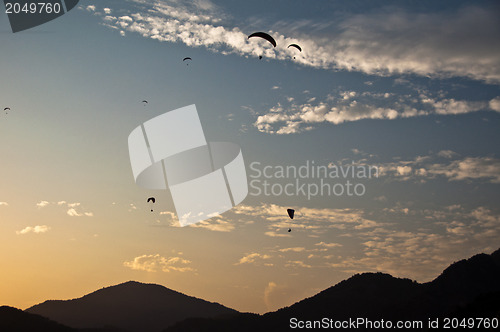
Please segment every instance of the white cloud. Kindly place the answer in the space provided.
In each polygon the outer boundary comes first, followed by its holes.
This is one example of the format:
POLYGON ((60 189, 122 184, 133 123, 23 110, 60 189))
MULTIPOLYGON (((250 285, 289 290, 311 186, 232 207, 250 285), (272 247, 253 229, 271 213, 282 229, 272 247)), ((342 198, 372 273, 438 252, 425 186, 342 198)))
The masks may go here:
POLYGON ((91 12, 95 12, 96 8, 96 6, 92 5, 88 5, 86 8, 87 11, 91 12))
POLYGON ((45 225, 38 225, 33 227, 29 226, 26 227, 20 231, 16 231, 16 234, 19 235, 27 234, 33 232, 31 233, 39 234, 48 232, 50 229, 51 228, 45 225))
POLYGON ((497 97, 489 101, 489 107, 493 110, 499 112, 500 112, 500 97, 497 97))
POLYGON ((280 252, 302 252, 306 250, 304 247, 293 247, 291 248, 287 248, 279 249, 280 252))
POLYGON ((35 205, 37 205, 37 207, 41 208, 46 206, 50 204, 48 201, 41 201, 35 205))
POLYGON ((258 115, 254 125, 259 131, 274 134, 292 134, 314 129, 313 125, 325 122, 338 125, 343 123, 370 119, 391 120, 421 116, 436 115, 452 115, 468 113, 491 109, 486 101, 474 101, 456 100, 452 98, 433 98, 421 93, 418 97, 402 96, 397 97, 387 93, 382 94, 364 93, 360 95, 353 91, 341 93, 342 98, 322 101, 314 105, 310 103, 299 104, 291 103, 288 107, 280 103, 270 108, 267 113, 258 115))
POLYGON ((188 227, 197 228, 203 228, 212 231, 225 232, 229 232, 233 231, 235 227, 234 226, 233 224, 225 220, 221 216, 217 216, 208 220, 205 220, 195 224, 192 224, 188 227))
POLYGON ((6 202, 0 202, 0 206, 7 206, 10 205, 6 202))
POLYGON ((248 264, 252 264, 260 262, 263 260, 267 260, 271 258, 272 257, 266 254, 252 253, 250 254, 248 254, 241 258, 238 263, 235 263, 235 265, 248 264))
MULTIPOLYGON (((129 31, 136 32, 144 37, 167 42, 181 42, 189 46, 204 46, 216 52, 268 57, 287 61, 296 56, 295 63, 318 68, 354 71, 375 75, 413 74, 438 77, 463 76, 490 82, 500 82, 500 60, 498 56, 500 49, 497 42, 498 34, 491 31, 498 31, 497 11, 471 6, 444 14, 438 13, 416 13, 408 12, 392 7, 386 7, 366 14, 352 15, 342 21, 328 22, 322 25, 334 27, 333 31, 316 36, 313 29, 307 29, 308 34, 299 34, 297 30, 283 29, 296 33, 292 36, 286 36, 277 31, 272 34, 277 43, 277 48, 270 48, 266 42, 247 39, 248 31, 242 32, 239 27, 229 25, 231 21, 215 4, 207 2, 201 6, 200 2, 190 3, 173 2, 169 4, 162 2, 147 3, 140 0, 143 9, 129 16, 134 20, 125 27, 129 31), (286 48, 291 43, 299 43, 303 51, 297 54, 295 50, 286 48)), ((310 22, 310 25, 320 26, 322 22, 310 22)), ((95 6, 88 6, 86 10, 95 11, 95 6)))
POLYGON ((458 156, 458 154, 450 150, 443 150, 434 155, 422 157, 418 157, 413 160, 400 160, 395 162, 380 164, 378 168, 380 172, 380 176, 392 176, 396 179, 401 181, 412 180, 425 180, 443 176, 447 178, 451 181, 478 180, 488 181, 492 183, 500 183, 500 160, 492 157, 468 157, 460 159, 451 160, 447 163, 437 163, 432 161, 437 157, 450 159, 458 156))
POLYGON ((296 260, 298 261, 288 261, 285 265, 285 267, 291 267, 308 268, 312 268, 312 266, 303 262, 304 261, 300 261, 296 260))
MULTIPOLYGON (((110 14, 112 10, 109 8, 104 8, 103 10, 106 14, 110 14)), ((94 8, 95 10, 95 7, 94 8)))
POLYGON ((328 248, 340 247, 343 245, 336 243, 330 243, 320 242, 315 244, 316 246, 320 246, 328 248))
POLYGON ((188 266, 192 262, 180 257, 164 257, 159 254, 154 255, 142 255, 134 258, 132 261, 124 262, 123 265, 130 268, 134 270, 140 270, 148 272, 156 272, 160 271, 165 272, 169 272, 173 271, 180 272, 195 271, 194 269, 188 266))
POLYGON ((93 215, 93 213, 91 212, 84 212, 80 213, 75 210, 74 208, 71 208, 67 210, 67 215, 71 216, 72 217, 78 217, 85 216, 92 217, 93 215))
POLYGON ((489 157, 479 157, 475 158, 471 157, 464 158, 466 159, 452 161, 450 164, 433 164, 428 166, 428 171, 430 174, 443 175, 452 180, 457 180, 488 179, 493 183, 500 183, 500 160, 489 157))

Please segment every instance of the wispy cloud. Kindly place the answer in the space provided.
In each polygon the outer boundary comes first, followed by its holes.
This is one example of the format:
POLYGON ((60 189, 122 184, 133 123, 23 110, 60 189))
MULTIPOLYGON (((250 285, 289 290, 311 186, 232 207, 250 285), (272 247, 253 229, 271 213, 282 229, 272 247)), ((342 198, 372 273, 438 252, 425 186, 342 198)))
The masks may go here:
POLYGON ((143 255, 136 257, 131 261, 127 261, 123 263, 124 266, 130 268, 134 270, 140 270, 148 272, 169 272, 173 271, 178 272, 182 272, 195 271, 195 269, 189 266, 191 263, 191 261, 184 259, 180 257, 164 257, 159 254, 143 255))
POLYGON ((313 104, 309 102, 303 104, 289 103, 279 103, 270 109, 264 114, 258 115, 253 125, 261 132, 273 134, 294 134, 314 129, 319 123, 329 123, 337 125, 347 122, 351 122, 363 120, 391 120, 433 115, 452 115, 469 113, 483 110, 487 111, 496 110, 496 102, 486 101, 476 101, 456 100, 452 98, 435 98, 423 93, 413 96, 398 96, 388 93, 377 94, 368 92, 360 93, 353 91, 343 91, 334 96, 330 95, 323 101, 313 104))
POLYGON ((77 209, 81 209, 81 204, 82 203, 78 202, 69 203, 63 200, 62 201, 54 202, 45 201, 43 200, 36 204, 38 208, 42 208, 47 206, 50 205, 55 205, 67 208, 66 214, 72 217, 79 217, 84 216, 91 217, 93 216, 93 212, 85 211, 81 211, 80 213, 77 209))
POLYGON ((422 157, 418 157, 413 160, 401 160, 394 162, 384 163, 379 166, 380 176, 390 177, 402 181, 412 180, 419 181, 424 181, 440 177, 444 177, 451 181, 487 181, 493 183, 500 183, 500 160, 492 157, 470 157, 460 158, 457 153, 450 150, 439 151, 436 155, 422 157), (445 162, 437 162, 437 157, 449 159, 445 162), (456 158, 453 160, 448 160, 452 158, 456 158))
POLYGON ((38 206, 36 207, 42 208, 50 204, 48 201, 41 201, 35 205, 38 206))
MULTIPOLYGON (((270 255, 264 254, 255 253, 251 253, 242 257, 235 265, 248 264, 261 264, 262 262, 263 261, 268 260, 272 257, 270 255)), ((265 265, 267 264, 268 266, 272 264, 266 263, 262 263, 265 265)))
POLYGON ((17 235, 22 235, 30 233, 40 234, 48 232, 50 229, 51 228, 45 225, 38 225, 33 227, 29 226, 28 226, 21 230, 16 232, 17 235))
MULTIPOLYGON (((369 13, 347 16, 343 20, 323 22, 301 22, 302 29, 283 29, 294 34, 288 36, 278 31, 272 32, 278 46, 273 48, 254 40, 247 40, 247 35, 254 31, 243 31, 232 23, 228 13, 209 1, 188 3, 166 1, 150 3, 136 0, 136 12, 128 15, 132 20, 117 19, 104 23, 111 27, 140 34, 144 37, 166 42, 180 42, 193 47, 203 46, 215 52, 268 57, 280 60, 294 61, 302 65, 326 69, 356 71, 374 75, 413 74, 438 77, 463 76, 495 83, 500 83, 500 61, 498 55, 500 48, 497 41, 499 26, 496 11, 474 6, 464 7, 444 14, 434 13, 414 13, 391 7, 387 7, 369 13), (303 51, 299 53, 286 47, 292 43, 300 44, 303 51), (317 34, 311 26, 330 29, 317 34)), ((108 15, 111 9, 102 9, 102 17, 108 15)), ((95 6, 88 6, 87 10, 97 14, 95 6)), ((275 30, 281 29, 278 23, 275 30)))
POLYGON ((190 225, 190 227, 197 228, 203 228, 211 231, 224 232, 230 232, 234 230, 235 226, 230 222, 226 220, 222 217, 220 216, 216 216, 218 217, 211 218, 207 220, 194 224, 190 225))

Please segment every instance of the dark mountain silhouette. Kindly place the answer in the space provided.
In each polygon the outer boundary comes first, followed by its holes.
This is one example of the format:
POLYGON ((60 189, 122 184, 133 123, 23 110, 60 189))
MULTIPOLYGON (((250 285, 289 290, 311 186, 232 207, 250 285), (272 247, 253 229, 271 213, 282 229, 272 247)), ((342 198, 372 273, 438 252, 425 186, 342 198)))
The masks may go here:
POLYGON ((0 306, 0 331, 3 332, 127 332, 124 330, 110 327, 106 327, 97 329, 74 329, 64 325, 60 324, 40 315, 32 314, 19 309, 7 306, 0 306))
POLYGON ((448 317, 490 317, 500 317, 500 249, 490 255, 482 254, 455 263, 443 271, 441 275, 433 281, 422 284, 406 279, 397 278, 381 273, 370 273, 358 274, 309 298, 277 311, 259 315, 240 314, 222 318, 203 319, 199 318, 186 320, 166 329, 165 332, 206 331, 238 331, 242 332, 264 330, 280 331, 297 330, 290 328, 290 319, 294 317, 302 321, 320 321, 324 318, 332 318, 339 321, 360 318, 368 319, 373 321, 382 319, 395 322, 399 320, 418 320, 423 322, 424 330, 429 319, 448 317))
POLYGON ((38 315, 28 313, 16 308, 5 306, 0 306, 0 331, 19 332, 30 332, 34 331, 43 332, 70 332, 75 330, 38 315))
POLYGON ((175 323, 191 317, 214 317, 220 315, 237 313, 238 312, 216 303, 209 302, 182 294, 159 285, 142 283, 130 281, 122 284, 101 289, 77 299, 63 301, 59 300, 50 300, 27 309, 26 312, 40 315, 74 328, 100 328, 105 326, 114 327, 133 332, 157 332, 175 323))
POLYGON ((423 330, 427 330, 428 319, 448 317, 468 318, 476 317, 500 319, 500 249, 490 255, 480 254, 450 265, 433 281, 421 284, 408 279, 396 278, 384 273, 367 273, 355 275, 311 297, 279 310, 262 315, 238 312, 218 304, 187 296, 158 285, 130 282, 102 289, 78 299, 63 301, 47 301, 23 311, 9 307, 0 307, 0 331, 19 332, 30 331, 73 332, 112 332, 135 331, 148 332, 227 331, 251 332, 258 331, 282 331, 295 330, 290 327, 290 319, 294 317, 302 321, 319 321, 325 318, 339 321, 360 318, 376 321, 414 320, 423 322, 423 330))

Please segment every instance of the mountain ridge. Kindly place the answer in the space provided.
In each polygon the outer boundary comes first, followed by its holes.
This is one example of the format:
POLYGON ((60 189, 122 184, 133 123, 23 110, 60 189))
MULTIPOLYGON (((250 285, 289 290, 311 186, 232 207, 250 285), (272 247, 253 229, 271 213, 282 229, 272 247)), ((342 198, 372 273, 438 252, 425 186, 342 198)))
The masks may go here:
POLYGON ((290 317, 296 317, 303 320, 315 320, 319 318, 334 316, 337 320, 360 317, 369 319, 404 320, 418 319, 426 321, 430 318, 453 316, 468 318, 483 313, 500 318, 500 249, 490 254, 479 254, 453 263, 432 281, 421 283, 405 278, 398 278, 382 272, 356 274, 312 296, 275 311, 263 314, 241 313, 217 303, 206 301, 192 297, 156 284, 148 284, 135 281, 129 281, 113 286, 105 287, 76 299, 68 300, 49 300, 27 309, 26 313, 34 313, 51 319, 56 322, 76 328, 89 328, 98 329, 104 326, 125 329, 132 331, 170 332, 193 331, 255 331, 261 329, 279 331, 288 331, 290 317), (87 316, 69 324, 54 313, 44 312, 44 307, 50 307, 56 311, 72 314, 78 311, 78 305, 91 306, 103 317, 87 316), (204 317, 200 314, 207 305, 213 309, 212 314, 204 317), (175 307, 188 307, 189 314, 179 315, 175 307), (110 314, 117 319, 108 319, 110 314), (83 325, 91 321, 92 325, 83 325), (131 324, 130 319, 137 321, 131 324))
POLYGON ((192 297, 156 284, 148 284, 135 281, 129 281, 113 286, 105 287, 76 299, 66 300, 49 300, 26 309, 26 312, 40 315, 74 328, 99 328, 103 326, 111 326, 127 330, 146 332, 151 331, 156 332, 179 321, 193 316, 200 317, 209 317, 238 312, 219 304, 192 297))

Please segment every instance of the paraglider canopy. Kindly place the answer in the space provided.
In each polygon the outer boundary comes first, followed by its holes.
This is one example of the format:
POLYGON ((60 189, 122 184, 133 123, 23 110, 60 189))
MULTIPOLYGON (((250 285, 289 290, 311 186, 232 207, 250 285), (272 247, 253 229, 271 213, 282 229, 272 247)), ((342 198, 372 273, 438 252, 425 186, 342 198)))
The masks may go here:
MULTIPOLYGON (((155 202, 155 198, 153 197, 150 197, 150 199, 149 197, 147 201, 148 203, 151 202, 154 204, 155 202)), ((151 207, 151 212, 153 212, 153 210, 151 207)))
POLYGON ((273 37, 272 38, 269 34, 262 32, 255 32, 248 36, 248 40, 249 39, 252 37, 259 37, 264 39, 268 41, 275 47, 276 47, 276 42, 273 37))
POLYGON ((301 53, 302 50, 300 46, 296 44, 291 44, 286 48, 294 47, 297 48, 301 53))
POLYGON ((143 100, 142 103, 147 104, 148 104, 148 101, 147 100, 143 100))
POLYGON ((186 57, 182 60, 184 61, 188 60, 192 60, 192 58, 188 57, 186 57))
POLYGON ((294 214, 295 210, 291 209, 287 209, 287 212, 290 218, 291 219, 295 218, 294 217, 294 214))

